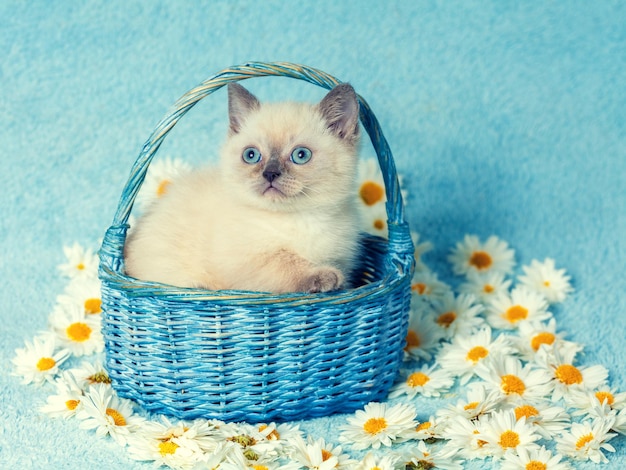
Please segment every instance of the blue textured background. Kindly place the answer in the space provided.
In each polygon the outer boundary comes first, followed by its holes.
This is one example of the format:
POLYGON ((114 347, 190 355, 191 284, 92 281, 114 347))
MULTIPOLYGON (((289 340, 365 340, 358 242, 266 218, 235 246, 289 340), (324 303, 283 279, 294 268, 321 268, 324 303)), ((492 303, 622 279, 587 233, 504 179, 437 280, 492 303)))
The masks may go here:
MULTIPOLYGON (((230 65, 253 60, 293 61, 315 66, 353 84, 368 101, 383 126, 408 190, 408 213, 414 229, 437 247, 426 260, 446 277, 450 272, 443 262, 451 246, 466 233, 500 236, 516 249, 519 263, 552 257, 572 275, 576 291, 556 313, 560 327, 574 340, 586 345, 585 364, 602 364, 609 368, 611 383, 625 392, 626 281, 626 6, 625 2, 393 1, 283 1, 144 2, 118 0, 65 2, 5 1, 0 4, 0 280, 0 463, 9 468, 134 468, 118 445, 77 428, 77 423, 50 419, 36 412, 47 394, 8 375, 14 350, 46 326, 47 316, 66 282, 57 276, 56 266, 63 261, 62 245, 76 242, 95 247, 112 217, 123 184, 134 159, 155 124, 179 96, 205 78, 230 65)), ((160 152, 197 161, 212 154, 222 141, 225 128, 225 93, 210 96, 180 123, 160 152)), ((282 79, 256 79, 248 86, 263 99, 316 99, 323 93, 310 85, 284 84, 282 79)), ((335 427, 343 417, 306 422, 305 429, 315 435, 336 439, 335 427)), ((626 446, 622 437, 613 441, 618 449, 608 468, 626 467, 626 446)))

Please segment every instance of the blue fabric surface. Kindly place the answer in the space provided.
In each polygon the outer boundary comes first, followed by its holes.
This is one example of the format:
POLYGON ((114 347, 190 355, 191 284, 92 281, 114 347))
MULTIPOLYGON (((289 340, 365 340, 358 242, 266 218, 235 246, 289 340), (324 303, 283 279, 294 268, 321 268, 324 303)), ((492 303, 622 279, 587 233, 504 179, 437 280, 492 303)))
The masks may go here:
MULTIPOLYGON (((612 386, 626 392, 626 368, 623 343, 626 332, 626 131, 626 4, 619 1, 588 2, 436 1, 289 2, 267 1, 145 2, 115 0, 68 2, 1 2, 0 7, 0 243, 0 308, 0 468, 148 468, 129 459, 116 444, 79 429, 76 423, 50 419, 37 411, 48 392, 22 384, 10 374, 13 351, 46 327, 48 314, 66 282, 58 276, 57 265, 64 261, 62 247, 76 241, 94 248, 110 223, 127 173, 149 132, 177 98, 205 78, 230 65, 252 61, 290 61, 312 65, 351 83, 368 101, 382 125, 408 193, 407 208, 412 228, 436 246, 425 261, 445 277, 452 277, 445 257, 464 234, 497 235, 516 249, 519 264, 551 257, 572 276, 575 291, 556 312, 557 321, 570 339, 586 345, 583 363, 607 366, 612 386)), ((160 152, 199 162, 216 150, 226 129, 224 93, 200 104, 174 131, 160 152)), ((254 79, 248 86, 263 99, 317 99, 322 92, 303 84, 284 84, 285 79, 254 79)), ((306 432, 335 441, 342 416, 303 423, 306 432)), ((617 449, 607 468, 626 467, 626 444, 621 436, 611 442, 617 449)), ((596 468, 589 462, 578 468, 596 468)))

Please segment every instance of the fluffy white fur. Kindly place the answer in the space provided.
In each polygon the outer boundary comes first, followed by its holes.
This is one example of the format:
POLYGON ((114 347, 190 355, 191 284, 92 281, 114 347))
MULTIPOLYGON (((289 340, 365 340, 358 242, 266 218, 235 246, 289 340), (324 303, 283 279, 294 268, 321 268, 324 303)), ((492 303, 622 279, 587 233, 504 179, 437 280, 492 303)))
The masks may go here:
POLYGON ((301 103, 261 103, 240 85, 229 85, 230 133, 222 150, 219 164, 174 181, 137 224, 127 242, 125 256, 126 272, 133 277, 184 287, 196 287, 212 289, 238 289, 281 293, 294 291, 323 292, 345 287, 358 255, 358 214, 354 199, 358 133, 358 105, 354 91, 349 85, 339 85, 316 105, 301 103), (300 147, 311 149, 312 157, 307 163, 298 165, 291 160, 293 150, 300 147), (259 163, 246 163, 242 157, 244 149, 257 148, 262 157, 259 163))

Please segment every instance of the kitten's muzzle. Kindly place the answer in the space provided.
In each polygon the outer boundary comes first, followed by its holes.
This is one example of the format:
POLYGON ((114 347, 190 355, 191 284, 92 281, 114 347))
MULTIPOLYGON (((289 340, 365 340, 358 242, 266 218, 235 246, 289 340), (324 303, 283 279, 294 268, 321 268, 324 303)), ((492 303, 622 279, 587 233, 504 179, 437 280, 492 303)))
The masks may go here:
POLYGON ((265 179, 270 183, 271 183, 282 174, 280 167, 280 163, 275 160, 270 160, 266 166, 262 174, 265 179))

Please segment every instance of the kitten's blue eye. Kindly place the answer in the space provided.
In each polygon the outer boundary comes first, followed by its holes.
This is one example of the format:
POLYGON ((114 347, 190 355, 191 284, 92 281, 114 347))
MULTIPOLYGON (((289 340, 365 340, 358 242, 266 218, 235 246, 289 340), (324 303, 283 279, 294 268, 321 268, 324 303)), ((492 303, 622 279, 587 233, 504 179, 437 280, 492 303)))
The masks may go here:
POLYGON ((291 154, 291 159, 293 163, 301 165, 306 163, 312 158, 312 154, 311 150, 305 147, 298 147, 293 150, 291 154))
POLYGON ((255 164, 261 161, 262 157, 261 153, 260 152, 257 148, 253 147, 249 147, 244 150, 242 156, 243 161, 249 164, 255 164))

